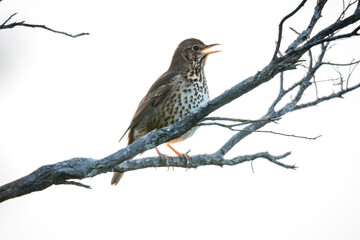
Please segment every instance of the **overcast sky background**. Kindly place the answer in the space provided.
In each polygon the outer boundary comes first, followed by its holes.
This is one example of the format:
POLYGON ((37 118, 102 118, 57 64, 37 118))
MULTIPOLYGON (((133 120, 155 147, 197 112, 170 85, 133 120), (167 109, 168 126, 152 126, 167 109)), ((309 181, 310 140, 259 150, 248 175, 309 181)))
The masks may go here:
MULTIPOLYGON (((273 54, 278 25, 281 18, 293 10, 300 1, 181 1, 36 1, 5 0, 0 3, 0 24, 16 11, 15 20, 39 24, 71 33, 90 32, 91 35, 74 39, 39 29, 19 28, 0 31, 0 186, 30 173, 41 166, 77 157, 102 158, 125 146, 127 141, 117 142, 127 127, 139 102, 155 79, 167 70, 174 50, 181 41, 190 37, 199 38, 207 44, 220 43, 222 52, 210 56, 205 69, 211 96, 215 97, 238 82, 254 74, 269 62, 273 54)), ((92 186, 92 190, 71 186, 54 186, 42 191, 0 203, 0 239, 211 239, 360 239, 360 126, 360 90, 345 95, 345 99, 336 99, 311 108, 286 115, 277 125, 269 124, 265 129, 310 137, 323 136, 315 141, 257 133, 248 137, 229 153, 228 157, 265 151, 275 154, 293 153, 283 161, 300 167, 296 171, 284 169, 261 159, 253 162, 254 174, 249 163, 231 167, 202 167, 196 170, 184 170, 148 169, 126 173, 117 187, 110 187, 111 172, 81 182, 92 186)), ((277 78, 211 115, 244 118, 255 118, 264 114, 279 90, 277 78)), ((215 127, 203 127, 191 138, 174 146, 182 153, 191 148, 191 154, 213 153, 234 133, 215 127)), ((326 57, 336 62, 347 62, 360 57, 359 38, 339 42, 326 57)), ((297 36, 287 28, 291 26, 300 32, 307 24, 316 1, 309 1, 299 13, 286 24, 284 45, 297 36)), ((330 1, 324 11, 318 27, 325 26, 339 16, 342 1, 330 1)), ((316 79, 322 80, 339 77, 329 68, 316 79)), ((322 93, 332 92, 331 83, 320 84, 322 93)), ((358 82, 360 74, 356 71, 350 83, 358 82)), ((156 152, 152 149, 142 156, 155 156, 156 152)), ((315 97, 313 89, 306 94, 308 98, 315 97)), ((287 81, 296 76, 289 73, 287 81)), ((162 145, 161 150, 170 154, 162 145)), ((297 78, 303 76, 300 69, 297 78)))

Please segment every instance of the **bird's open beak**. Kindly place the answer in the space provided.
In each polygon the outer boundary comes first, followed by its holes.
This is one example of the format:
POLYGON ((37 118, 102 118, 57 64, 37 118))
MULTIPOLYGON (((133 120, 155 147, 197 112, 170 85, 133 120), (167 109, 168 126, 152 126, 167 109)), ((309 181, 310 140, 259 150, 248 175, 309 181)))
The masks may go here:
POLYGON ((219 45, 221 44, 209 44, 211 45, 207 45, 203 50, 202 48, 201 53, 203 53, 207 55, 213 53, 220 52, 220 50, 210 50, 211 48, 215 46, 219 45))

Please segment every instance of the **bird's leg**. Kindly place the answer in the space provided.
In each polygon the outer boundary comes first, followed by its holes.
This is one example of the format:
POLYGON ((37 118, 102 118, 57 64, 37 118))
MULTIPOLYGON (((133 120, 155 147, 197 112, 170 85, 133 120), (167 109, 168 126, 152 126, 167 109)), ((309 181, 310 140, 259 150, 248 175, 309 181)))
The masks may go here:
POLYGON ((191 157, 186 153, 180 153, 176 150, 168 143, 166 143, 166 147, 167 146, 178 156, 182 159, 185 159, 186 161, 186 169, 188 169, 188 165, 190 160, 191 160, 191 157))
POLYGON ((159 151, 157 147, 155 147, 156 150, 158 154, 161 158, 164 162, 165 161, 167 169, 169 170, 168 158, 172 156, 170 156, 165 154, 163 154, 159 151))

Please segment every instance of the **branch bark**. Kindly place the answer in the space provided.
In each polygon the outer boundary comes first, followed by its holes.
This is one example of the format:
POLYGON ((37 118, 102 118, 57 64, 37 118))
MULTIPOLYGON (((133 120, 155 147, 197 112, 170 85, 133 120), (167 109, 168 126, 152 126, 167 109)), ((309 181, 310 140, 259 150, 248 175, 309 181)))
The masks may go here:
MULTIPOLYGON (((52 185, 61 184, 70 184, 88 187, 78 182, 71 181, 95 176, 106 172, 117 171, 125 172, 150 167, 164 167, 165 163, 159 158, 147 158, 127 161, 142 152, 179 137, 188 131, 211 113, 272 79, 280 73, 280 87, 278 95, 274 101, 269 107, 263 117, 247 123, 214 153, 194 156, 188 167, 193 168, 206 165, 222 166, 227 165, 234 165, 260 158, 264 158, 282 167, 294 169, 295 165, 288 165, 278 161, 288 156, 291 153, 286 153, 280 156, 274 156, 266 152, 242 156, 226 160, 225 155, 238 143, 247 136, 270 123, 269 119, 278 119, 290 112, 315 105, 321 102, 341 96, 360 87, 360 83, 350 87, 342 88, 341 90, 306 103, 300 103, 305 92, 314 82, 315 73, 322 67, 327 65, 323 60, 329 43, 341 39, 357 36, 358 26, 348 34, 337 35, 339 31, 359 21, 360 13, 358 9, 346 18, 338 20, 317 33, 312 37, 310 36, 318 20, 322 14, 322 10, 327 1, 323 0, 318 0, 311 21, 304 31, 286 48, 285 54, 278 54, 281 48, 282 26, 285 21, 299 11, 306 1, 302 1, 299 6, 282 20, 279 26, 279 35, 274 54, 269 64, 252 76, 245 79, 209 102, 206 106, 192 113, 182 120, 171 126, 151 132, 147 135, 125 148, 99 160, 88 158, 75 158, 50 165, 42 166, 29 175, 0 187, 0 202, 29 193, 45 189, 52 185), (308 52, 310 56, 307 74, 296 82, 289 89, 284 89, 284 80, 286 71, 296 69, 300 60, 308 52), (282 107, 278 107, 279 102, 290 94, 294 94, 293 98, 282 107), (315 61, 310 50, 319 46, 320 52, 315 61)), ((169 166, 180 167, 186 167, 185 159, 174 158, 169 161, 169 166)), ((305 60, 301 60, 303 64, 305 60)))

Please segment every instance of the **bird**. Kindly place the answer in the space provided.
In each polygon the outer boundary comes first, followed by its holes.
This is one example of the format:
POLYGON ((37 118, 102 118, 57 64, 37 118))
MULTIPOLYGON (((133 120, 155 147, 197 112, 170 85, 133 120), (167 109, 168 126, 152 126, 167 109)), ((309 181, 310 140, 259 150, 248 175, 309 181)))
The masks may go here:
MULTIPOLYGON (((220 51, 211 49, 218 44, 205 45, 201 40, 194 38, 189 38, 181 42, 177 47, 174 53, 168 70, 159 77, 152 85, 146 94, 140 102, 128 127, 122 136, 119 141, 128 133, 128 146, 155 129, 160 129, 171 125, 179 121, 195 110, 207 104, 210 99, 207 83, 204 73, 204 68, 208 55, 220 51)), ((176 155, 186 159, 187 164, 190 158, 187 153, 180 153, 173 148, 170 144, 182 141, 193 135, 197 128, 196 126, 178 138, 165 143, 176 155)), ((114 172, 110 185, 117 185, 124 174, 123 172, 114 172)), ((168 168, 167 160, 169 156, 161 153, 157 148, 155 148, 159 156, 165 161, 168 168)))

